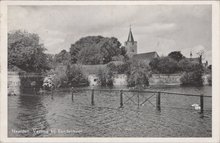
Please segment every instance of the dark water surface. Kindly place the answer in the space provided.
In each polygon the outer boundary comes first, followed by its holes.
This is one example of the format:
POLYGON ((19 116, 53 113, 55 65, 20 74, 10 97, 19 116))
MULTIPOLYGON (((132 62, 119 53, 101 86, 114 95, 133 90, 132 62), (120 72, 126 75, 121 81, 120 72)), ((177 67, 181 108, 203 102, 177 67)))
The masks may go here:
MULTIPOLYGON (((126 100, 133 96, 133 93, 124 93, 124 107, 120 108, 119 92, 95 92, 95 105, 91 106, 91 92, 85 91, 74 94, 74 103, 71 99, 71 92, 65 91, 66 92, 56 91, 52 99, 49 93, 44 95, 12 96, 8 96, 8 136, 11 137, 79 137, 212 137, 212 112, 211 107, 212 105, 211 98, 204 98, 204 115, 202 118, 198 110, 196 110, 190 105, 195 104, 199 104, 200 98, 198 97, 191 97, 163 94, 161 96, 161 113, 155 109, 156 97, 151 93, 140 94, 139 99, 140 103, 151 96, 148 102, 138 108, 137 104, 138 100, 136 95, 130 100, 126 102, 126 100)), ((189 87, 185 88, 179 87, 154 87, 153 89, 183 93, 202 94, 212 96, 211 87, 207 86, 201 88, 195 88, 189 87)))

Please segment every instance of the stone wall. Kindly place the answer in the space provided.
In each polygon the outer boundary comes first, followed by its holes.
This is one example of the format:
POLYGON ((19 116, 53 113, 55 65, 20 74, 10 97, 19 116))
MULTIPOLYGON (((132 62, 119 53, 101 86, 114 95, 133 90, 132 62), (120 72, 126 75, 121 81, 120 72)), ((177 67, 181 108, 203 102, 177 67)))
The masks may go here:
POLYGON ((97 86, 98 85, 98 81, 99 79, 97 75, 95 74, 92 74, 88 75, 88 78, 90 86, 97 86))
POLYGON ((123 74, 119 74, 114 76, 113 85, 116 86, 123 86, 127 85, 127 75, 123 74))
POLYGON ((149 78, 149 84, 152 85, 179 85, 181 84, 180 80, 181 76, 180 74, 152 74, 152 77, 149 78))
POLYGON ((8 93, 10 94, 14 94, 19 95, 20 93, 20 88, 21 82, 18 72, 8 72, 8 93))
POLYGON ((17 72, 8 72, 8 94, 10 95, 14 95, 12 94, 18 95, 22 92, 23 93, 32 93, 34 89, 37 91, 42 87, 43 81, 43 76, 39 74, 31 73, 26 73, 20 74, 17 72))
MULTIPOLYGON (((116 86, 123 86, 127 85, 127 76, 124 74, 118 74, 114 76, 113 79, 113 85, 116 86)), ((95 74, 91 74, 89 75, 88 76, 88 81, 89 79, 90 86, 97 86, 99 84, 98 80, 99 82, 99 77, 95 74)))

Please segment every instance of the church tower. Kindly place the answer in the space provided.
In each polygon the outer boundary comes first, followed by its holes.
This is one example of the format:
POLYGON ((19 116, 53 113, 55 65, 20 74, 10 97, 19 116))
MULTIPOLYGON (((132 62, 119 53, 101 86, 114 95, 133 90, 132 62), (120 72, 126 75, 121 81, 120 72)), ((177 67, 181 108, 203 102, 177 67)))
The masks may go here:
POLYGON ((131 30, 131 26, 130 29, 127 41, 125 43, 125 48, 127 52, 127 54, 129 57, 133 57, 132 56, 137 54, 137 41, 134 41, 133 35, 131 30))

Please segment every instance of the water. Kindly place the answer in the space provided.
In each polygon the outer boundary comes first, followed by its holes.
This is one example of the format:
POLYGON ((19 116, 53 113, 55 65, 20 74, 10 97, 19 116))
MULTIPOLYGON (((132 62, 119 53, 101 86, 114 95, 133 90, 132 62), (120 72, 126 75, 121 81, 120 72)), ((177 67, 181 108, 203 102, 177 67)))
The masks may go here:
MULTIPOLYGON (((64 92, 56 91, 52 99, 49 93, 39 96, 30 95, 26 96, 8 96, 8 110, 9 114, 8 121, 8 136, 11 137, 212 137, 212 123, 211 98, 204 98, 204 107, 205 109, 203 118, 199 113, 199 111, 194 109, 191 105, 195 103, 199 105, 199 97, 190 97, 162 94, 161 97, 161 112, 155 110, 155 96, 151 96, 154 94, 147 93, 139 95, 139 100, 141 104, 145 99, 151 97, 150 99, 138 108, 137 94, 131 100, 127 100, 134 95, 130 93, 124 93, 124 107, 120 109, 119 92, 95 92, 95 105, 91 106, 91 92, 84 91, 79 93, 74 93, 74 101, 71 100, 71 93, 67 91, 64 92)), ((206 87, 198 88, 186 87, 188 88, 176 87, 151 87, 157 89, 175 92, 199 94, 202 93, 211 97, 211 87, 206 87)))

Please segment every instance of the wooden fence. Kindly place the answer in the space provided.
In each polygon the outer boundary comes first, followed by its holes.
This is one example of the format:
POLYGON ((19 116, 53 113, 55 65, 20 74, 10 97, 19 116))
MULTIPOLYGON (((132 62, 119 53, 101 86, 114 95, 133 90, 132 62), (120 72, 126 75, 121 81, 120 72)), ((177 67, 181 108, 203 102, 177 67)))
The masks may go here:
POLYGON ((91 91, 91 105, 95 105, 95 97, 94 92, 97 91, 102 92, 100 91, 115 92, 120 92, 119 99, 119 107, 121 108, 123 107, 125 102, 132 99, 130 98, 134 97, 133 96, 129 98, 125 101, 123 101, 124 99, 123 95, 125 94, 123 93, 129 92, 138 93, 137 96, 138 103, 137 104, 139 109, 139 106, 144 104, 146 102, 152 97, 155 95, 156 95, 156 110, 160 111, 161 109, 161 94, 166 94, 178 96, 191 96, 200 98, 200 114, 203 114, 204 112, 204 97, 211 98, 211 96, 207 96, 202 94, 191 94, 185 93, 169 92, 165 91, 149 90, 130 90, 126 89, 122 90, 116 89, 96 89, 78 88, 72 88, 72 101, 74 101, 74 93, 77 91, 91 91), (139 93, 154 93, 154 94, 146 99, 142 102, 140 102, 139 95, 139 93))

